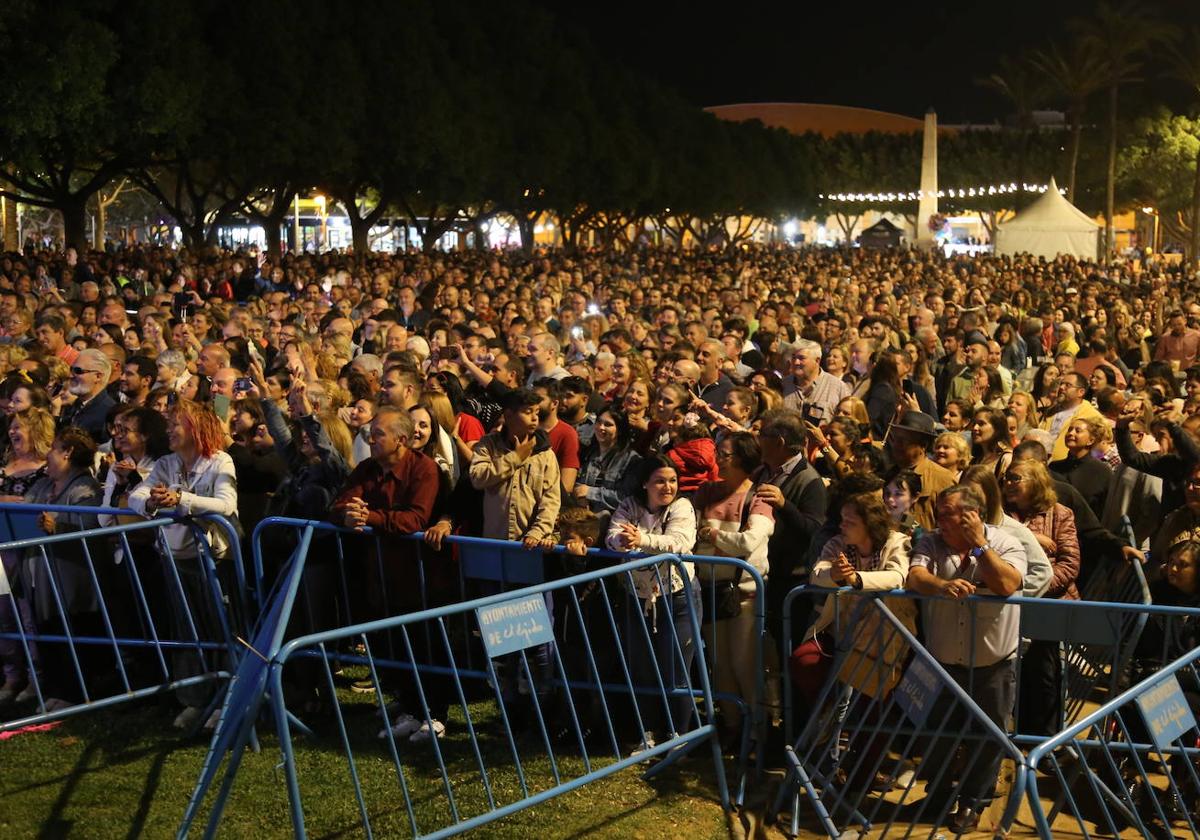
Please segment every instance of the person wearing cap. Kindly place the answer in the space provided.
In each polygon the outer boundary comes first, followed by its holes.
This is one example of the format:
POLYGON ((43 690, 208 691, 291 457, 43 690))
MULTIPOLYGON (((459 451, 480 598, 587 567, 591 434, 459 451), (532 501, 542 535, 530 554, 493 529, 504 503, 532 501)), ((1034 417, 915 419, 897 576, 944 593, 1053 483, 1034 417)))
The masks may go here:
POLYGON ((985 335, 976 329, 965 334, 963 341, 963 352, 966 366, 956 374, 950 382, 947 393, 947 400, 964 399, 968 398, 973 388, 978 370, 986 364, 989 353, 988 341, 985 335))
POLYGON ((936 526, 934 500, 939 492, 955 484, 956 476, 930 459, 927 452, 935 437, 935 420, 921 411, 907 410, 888 428, 887 443, 889 453, 896 466, 916 472, 921 477, 921 489, 910 509, 910 514, 924 530, 934 530, 936 526))

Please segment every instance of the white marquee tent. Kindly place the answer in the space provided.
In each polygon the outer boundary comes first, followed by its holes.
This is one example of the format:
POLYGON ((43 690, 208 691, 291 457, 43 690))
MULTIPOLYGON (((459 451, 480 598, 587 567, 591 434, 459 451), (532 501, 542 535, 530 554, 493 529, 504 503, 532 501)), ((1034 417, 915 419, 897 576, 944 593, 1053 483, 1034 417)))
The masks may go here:
POLYGON ((1028 253, 1049 258, 1062 254, 1091 259, 1097 258, 1100 226, 1061 195, 1052 177, 1048 189, 1033 203, 1008 222, 1000 225, 996 233, 995 253, 1002 254, 1028 253))

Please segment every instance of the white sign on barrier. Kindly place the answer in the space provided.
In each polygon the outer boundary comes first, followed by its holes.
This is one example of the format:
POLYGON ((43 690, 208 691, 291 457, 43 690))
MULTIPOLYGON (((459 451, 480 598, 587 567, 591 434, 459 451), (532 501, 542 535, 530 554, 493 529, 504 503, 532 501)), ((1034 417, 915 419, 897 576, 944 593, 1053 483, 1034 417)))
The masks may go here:
POLYGON ((1188 731, 1197 727, 1196 721, 1179 684, 1177 677, 1172 673, 1147 688, 1138 695, 1136 702, 1148 726, 1152 740, 1156 747, 1161 750, 1166 748, 1188 731))
POLYGON ((553 641, 553 633, 543 594, 534 594, 475 609, 484 644, 491 659, 553 641))

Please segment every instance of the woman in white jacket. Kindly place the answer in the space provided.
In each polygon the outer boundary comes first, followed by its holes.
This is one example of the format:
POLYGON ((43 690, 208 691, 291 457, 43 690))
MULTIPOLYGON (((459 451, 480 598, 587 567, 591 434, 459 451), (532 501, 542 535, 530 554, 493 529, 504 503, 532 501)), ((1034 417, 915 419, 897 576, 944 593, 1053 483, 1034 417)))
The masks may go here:
MULTIPOLYGON (((748 432, 733 432, 725 435, 718 445, 716 454, 720 480, 701 485, 692 499, 699 523, 697 554, 742 558, 766 579, 768 570, 767 553, 768 541, 774 530, 774 510, 768 503, 755 495, 755 487, 751 477, 761 466, 761 450, 757 439, 748 432)), ((731 566, 720 565, 701 571, 702 580, 736 581, 738 596, 736 615, 714 616, 714 621, 704 629, 713 672, 714 692, 741 696, 753 706, 759 702, 755 651, 761 647, 764 657, 767 713, 774 721, 779 719, 780 711, 777 661, 772 661, 776 645, 765 643, 756 633, 755 598, 757 585, 752 577, 731 566)), ((742 721, 737 704, 723 700, 720 704, 724 739, 728 744, 740 735, 742 721)))
MULTIPOLYGON (((629 617, 621 633, 637 687, 657 687, 659 676, 667 689, 686 689, 695 650, 693 630, 688 612, 689 601, 699 623, 702 609, 698 585, 691 562, 683 564, 684 579, 677 564, 665 563, 630 574, 629 617), (654 651, 645 650, 644 632, 631 622, 643 621, 654 651), (660 674, 653 672, 656 659, 660 674), (682 660, 676 650, 676 638, 682 660)), ((635 494, 622 500, 611 519, 605 542, 610 549, 648 554, 690 554, 696 540, 696 520, 691 502, 679 497, 677 466, 663 455, 645 458, 640 465, 635 494)), ((664 720, 662 700, 650 694, 638 694, 638 704, 644 727, 643 739, 645 747, 654 747, 654 736, 688 732, 694 705, 691 695, 671 698, 671 721, 664 720)))
MULTIPOLYGON (((874 771, 887 739, 871 735, 865 723, 882 723, 885 699, 899 681, 908 652, 908 643, 874 605, 857 603, 862 599, 852 593, 836 592, 826 599, 817 618, 807 632, 804 641, 791 655, 790 671, 800 695, 812 713, 832 713, 840 720, 847 712, 851 689, 877 700, 877 704, 858 704, 864 727, 849 743, 848 754, 839 759, 842 768, 854 768, 847 784, 861 789, 865 784, 878 791, 891 790, 892 779, 874 771), (836 661, 838 649, 844 651, 836 678, 842 690, 835 690, 819 710, 816 703, 836 661)), ((839 533, 825 545, 810 577, 814 586, 873 592, 888 591, 903 588, 909 569, 911 552, 910 538, 898 529, 878 493, 863 493, 849 496, 841 506, 839 533)), ((911 598, 887 598, 887 607, 909 632, 915 634, 917 611, 911 598)))
MULTIPOLYGON (((171 451, 155 463, 149 475, 128 494, 129 508, 149 518, 162 512, 182 517, 210 513, 231 517, 237 513, 237 486, 233 459, 223 450, 226 435, 220 420, 210 408, 181 398, 168 415, 167 435, 171 451)), ((192 526, 186 522, 164 526, 160 548, 169 548, 163 559, 174 562, 180 584, 168 570, 166 577, 175 639, 193 641, 192 628, 201 641, 222 641, 220 619, 198 552, 192 526)), ((175 692, 184 708, 175 721, 176 728, 191 729, 214 696, 215 684, 208 681, 182 686, 175 692)), ((172 656, 173 679, 180 680, 212 671, 192 647, 180 646, 172 656)), ((230 549, 224 532, 216 527, 207 532, 214 559, 221 559, 230 549)), ((208 725, 215 726, 215 714, 208 725)))

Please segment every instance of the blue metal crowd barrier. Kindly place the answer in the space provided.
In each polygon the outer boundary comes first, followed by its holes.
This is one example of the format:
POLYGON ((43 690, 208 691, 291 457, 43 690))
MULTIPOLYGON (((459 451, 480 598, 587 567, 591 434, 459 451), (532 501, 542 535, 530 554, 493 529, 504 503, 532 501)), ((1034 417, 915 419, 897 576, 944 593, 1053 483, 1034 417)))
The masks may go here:
MULTIPOLYGON (((1135 695, 1122 691, 1136 669, 1153 672, 1142 683, 1144 689, 1168 674, 1161 669, 1171 640, 1200 619, 1200 610, 1150 604, 1141 567, 1132 564, 1126 576, 1113 576, 1103 588, 1093 587, 1090 592, 1127 597, 1127 602, 1096 602, 1016 597, 1005 599, 973 596, 961 602, 971 618, 961 631, 974 636, 974 624, 982 606, 1000 603, 1021 609, 1021 635, 1027 639, 1061 645, 1060 714, 1049 733, 1027 730, 1013 708, 1013 717, 962 735, 963 742, 990 742, 1002 734, 1004 755, 1013 759, 1012 785, 1006 796, 1002 790, 988 811, 985 825, 1007 831, 1028 789, 1037 797, 1037 773, 1059 776, 1048 807, 1039 801, 1037 830, 1045 837, 1064 808, 1083 826, 1078 790, 1084 784, 1094 792, 1103 792, 1112 813, 1094 819, 1099 828, 1134 826, 1112 777, 1101 783, 1092 764, 1105 752, 1146 748, 1127 746, 1129 723, 1087 710, 1121 696, 1128 707, 1135 695)), ((903 637, 910 670, 929 655, 908 630, 885 638, 861 617, 895 602, 940 600, 901 591, 868 593, 803 586, 791 591, 785 603, 785 639, 790 647, 792 603, 799 597, 835 597, 833 630, 836 657, 830 664, 819 701, 799 705, 792 682, 785 683, 785 714, 789 724, 799 719, 801 731, 796 739, 788 732, 793 769, 777 804, 781 808, 790 794, 793 799, 793 831, 799 825, 799 795, 806 792, 823 830, 833 832, 850 827, 877 826, 881 812, 890 818, 880 836, 887 836, 894 822, 932 821, 935 826, 945 821, 944 800, 926 799, 903 808, 912 791, 912 780, 922 776, 922 762, 896 746, 898 737, 910 738, 905 747, 942 736, 943 713, 918 719, 907 713, 913 683, 907 670, 900 685, 876 696, 853 685, 847 670, 864 648, 863 633, 875 634, 864 647, 882 651, 903 637), (837 752, 859 757, 863 751, 846 748, 862 741, 872 746, 874 764, 847 766, 837 752), (908 719, 908 729, 895 725, 896 707, 896 703, 908 719), (842 622, 841 610, 854 611, 842 622)), ((1154 797, 1169 801, 1176 793, 1145 775, 1140 784, 1147 808, 1154 797)), ((944 695, 948 676, 937 670, 922 674, 927 691, 944 695)), ((987 669, 966 668, 960 685, 968 699, 977 697, 972 680, 987 669)), ((952 712, 978 721, 979 711, 966 704, 952 712)), ((1131 763, 1123 771, 1127 787, 1135 781, 1131 763)), ((1012 666, 1019 683, 1022 645, 1012 666)), ((1197 686, 1194 663, 1186 669, 1197 686)), ((1155 807, 1164 813, 1171 810, 1160 801, 1155 807)))
MULTIPOLYGON (((253 646, 263 657, 255 662, 244 660, 216 737, 233 755, 209 815, 206 836, 214 835, 257 708, 269 696, 278 732, 296 836, 306 836, 302 778, 291 742, 295 731, 313 734, 292 700, 296 684, 318 684, 348 768, 348 796, 353 796, 366 836, 370 836, 403 799, 403 827, 415 836, 441 837, 466 831, 652 758, 663 759, 646 774, 658 773, 707 740, 712 744, 715 777, 722 804, 729 805, 698 616, 693 598, 680 598, 681 615, 648 615, 632 597, 634 572, 647 572, 668 593, 672 569, 693 589, 682 559, 664 554, 470 600, 301 636, 282 643, 288 605, 294 604, 302 585, 300 562, 283 575, 253 646), (409 711, 427 727, 453 709, 459 730, 415 748, 383 722, 395 718, 384 696, 402 681, 409 711), (343 664, 364 667, 374 689, 376 712, 365 725, 339 697, 334 673, 343 664), (371 802, 371 791, 380 791, 380 778, 363 779, 382 764, 394 782, 381 801, 371 802), (561 615, 575 620, 575 639, 563 648, 553 627, 561 615), (460 663, 467 646, 478 645, 482 671, 460 663), (416 766, 438 781, 424 789, 416 766), (487 688, 481 696, 470 691, 468 678, 487 688), (453 631, 465 621, 470 631, 464 639, 453 631), (425 658, 423 641, 437 647, 433 657, 425 658), (397 658, 378 652, 381 645, 401 652, 397 658), (257 698, 243 696, 242 685, 258 691, 257 698), (653 744, 645 733, 657 731, 653 744), (348 646, 357 641, 361 654, 348 646)), ((213 780, 219 755, 209 764, 178 833, 186 837, 213 780)), ((292 559, 303 558, 318 527, 307 524, 292 559)))
POLYGON ((167 691, 214 704, 220 686, 235 671, 240 647, 237 643, 249 606, 236 529, 223 517, 145 519, 124 508, 0 504, 0 555, 4 562, 0 592, 0 655, 9 681, 25 685, 24 694, 0 713, 0 731, 10 730, 124 703, 167 691), (36 524, 43 513, 55 514, 61 529, 66 514, 80 515, 81 510, 90 516, 128 517, 134 520, 104 527, 46 533, 36 524), (175 557, 162 531, 174 527, 192 528, 198 552, 195 558, 175 557), (223 528, 229 556, 214 558, 208 540, 208 528, 223 528))
MULTIPOLYGON (((454 553, 432 551, 419 534, 392 537, 409 546, 417 586, 399 604, 389 588, 379 584, 387 578, 380 535, 368 528, 358 531, 324 522, 272 517, 257 524, 251 542, 256 590, 264 593, 274 570, 266 568, 270 556, 286 556, 278 548, 296 546, 300 534, 313 529, 308 551, 288 561, 301 566, 302 582, 286 621, 293 623, 291 635, 337 628, 412 611, 462 602, 481 595, 547 581, 546 556, 568 557, 561 545, 550 551, 525 548, 522 544, 467 536, 447 536, 444 541, 454 553), (375 601, 351 597, 351 592, 362 589, 363 575, 368 573, 379 594, 375 601), (328 611, 317 609, 318 600, 328 611)), ((765 584, 760 572, 739 558, 687 555, 682 559, 692 564, 701 583, 713 581, 721 568, 742 572, 742 580, 753 586, 751 642, 744 654, 755 683, 750 691, 715 690, 717 701, 741 721, 741 732, 737 741, 736 804, 742 805, 752 772, 761 771, 766 752, 755 747, 764 740, 770 721, 780 717, 779 670, 774 645, 765 644, 765 584)), ((704 633, 710 681, 728 683, 728 671, 745 660, 719 656, 726 624, 706 621, 704 633)), ((596 567, 647 555, 592 548, 585 561, 596 567)), ((476 651, 467 648, 465 666, 481 674, 484 670, 476 651)), ((715 587, 708 586, 709 599, 701 611, 710 617, 714 612, 715 587)))
MULTIPOLYGON (((1192 838, 1200 837, 1200 736, 1195 715, 1200 714, 1200 646, 1162 666, 1029 752, 1024 788, 1013 791, 1015 800, 1025 793, 1038 835, 1044 839, 1076 831, 1087 837, 1093 831, 1120 836, 1131 829, 1144 837, 1174 837, 1177 829, 1185 827, 1192 838), (1056 798, 1055 808, 1045 811, 1038 775, 1031 768, 1041 768, 1051 784, 1050 795, 1056 798)), ((1185 617, 1195 622, 1195 610, 1185 617)))
MULTIPOLYGON (((1087 600, 1077 601, 1016 596, 1004 600, 1021 608, 1021 636, 1028 642, 1057 645, 1062 674, 1055 732, 1076 718, 1087 704, 1115 691, 1125 675, 1149 614, 1144 608, 1152 602, 1142 566, 1128 562, 1094 577, 1086 592, 1087 600)), ((862 592, 849 588, 835 590, 811 585, 796 586, 785 598, 783 613, 783 650, 792 651, 797 643, 793 620, 796 599, 804 598, 819 601, 829 597, 835 598, 835 624, 842 611, 842 599, 899 598, 922 601, 929 598, 908 591, 862 592)), ((784 681, 783 694, 785 739, 790 744, 794 739, 795 698, 790 681, 784 681)), ((973 596, 962 601, 971 609, 967 631, 973 633, 977 606, 998 601, 995 597, 973 596)), ((1027 736, 1026 744, 1045 734, 1023 732, 1019 715, 1016 719, 1016 731, 1027 736)), ((1028 644, 1023 644, 1017 652, 1017 670, 1020 675, 1028 644)))
MULTIPOLYGON (((858 601, 827 665, 820 658, 805 665, 827 675, 795 743, 787 747, 788 774, 767 820, 774 821, 790 802, 792 835, 800 830, 802 793, 813 808, 819 830, 831 837, 908 834, 916 824, 944 825, 956 799, 970 800, 975 808, 988 809, 1002 760, 1011 759, 1020 775, 1022 755, 996 720, 995 709, 987 710, 929 653, 882 599, 866 598, 858 601)), ((1007 808, 996 820, 998 832, 1008 830, 1016 813, 1007 808)))

